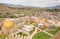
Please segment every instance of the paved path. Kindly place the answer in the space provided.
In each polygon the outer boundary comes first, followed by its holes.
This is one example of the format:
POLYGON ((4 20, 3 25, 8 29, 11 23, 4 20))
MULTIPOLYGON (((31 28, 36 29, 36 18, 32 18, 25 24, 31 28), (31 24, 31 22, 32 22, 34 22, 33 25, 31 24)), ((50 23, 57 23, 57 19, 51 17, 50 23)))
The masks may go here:
POLYGON ((29 35, 29 33, 22 30, 18 29, 18 31, 13 33, 13 34, 10 35, 15 35, 21 32, 25 33, 25 34, 29 35))
MULTIPOLYGON (((26 39, 32 39, 33 37, 37 32, 38 28, 36 27, 35 26, 35 30, 30 36, 29 34, 27 38, 26 36, 26 39)), ((20 32, 21 32, 20 28, 18 31, 12 34, 11 35, 11 36, 15 35, 20 32)), ((12 37, 12 39, 14 38, 16 37, 12 37)), ((17 36, 16 38, 18 38, 17 36)), ((23 36, 22 38, 24 38, 23 36)), ((19 36, 19 38, 20 38, 20 37, 19 36)))
POLYGON ((29 36, 33 37, 37 32, 37 28, 35 26, 35 31, 29 36))
POLYGON ((38 29, 36 28, 38 27, 35 27, 35 31, 30 35, 29 35, 27 39, 32 39, 35 34, 36 34, 38 29))
POLYGON ((39 28, 38 27, 39 30, 49 35, 50 36, 55 36, 51 34, 39 28))
MULTIPOLYGON (((53 35, 39 28, 35 27, 35 31, 30 35, 27 35, 29 36, 25 39, 32 39, 35 34, 36 34, 38 29, 43 32, 49 35, 49 36, 53 36, 53 35)), ((23 32, 22 30, 18 29, 19 30, 11 35, 14 35, 20 32, 23 32)), ((24 33, 25 33, 26 32, 24 32, 24 33)))

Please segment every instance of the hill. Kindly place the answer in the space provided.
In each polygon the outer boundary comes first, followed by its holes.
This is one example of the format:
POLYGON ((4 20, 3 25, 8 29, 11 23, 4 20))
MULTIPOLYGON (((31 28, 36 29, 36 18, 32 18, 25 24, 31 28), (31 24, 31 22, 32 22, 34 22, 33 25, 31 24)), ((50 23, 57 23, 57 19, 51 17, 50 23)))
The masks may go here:
POLYGON ((50 7, 46 7, 44 8, 51 9, 60 9, 60 5, 55 5, 57 6, 50 7))
MULTIPOLYGON (((54 17, 57 17, 55 16, 56 14, 59 19, 60 14, 57 12, 60 12, 60 9, 48 9, 37 7, 31 7, 19 5, 6 4, 0 4, 0 18, 19 18, 20 17, 31 16, 29 17, 34 16, 40 16, 45 18, 46 16, 46 14, 50 13, 50 12, 54 14, 54 17), (57 13, 54 13, 55 12, 57 13)), ((47 18, 48 18, 48 17, 47 16, 47 18)))
MULTIPOLYGON (((9 14, 14 15, 20 15, 18 16, 25 15, 23 16, 29 15, 33 15, 39 13, 41 13, 45 11, 46 10, 42 8, 32 7, 20 6, 10 5, 4 4, 0 4, 0 15, 4 14, 3 16, 4 18, 4 15, 7 17, 9 16, 6 16, 6 14, 9 15, 9 14)), ((2 17, 2 16, 1 15, 1 17, 2 17)))

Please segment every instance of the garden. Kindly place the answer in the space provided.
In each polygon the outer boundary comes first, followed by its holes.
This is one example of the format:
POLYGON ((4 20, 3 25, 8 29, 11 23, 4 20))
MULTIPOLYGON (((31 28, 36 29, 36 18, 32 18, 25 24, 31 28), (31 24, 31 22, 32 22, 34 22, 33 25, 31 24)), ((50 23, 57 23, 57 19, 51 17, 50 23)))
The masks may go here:
POLYGON ((48 35, 43 32, 40 32, 36 34, 33 38, 34 39, 50 39, 50 36, 48 35))
POLYGON ((54 30, 50 31, 46 31, 49 33, 53 35, 54 35, 59 31, 60 31, 58 28, 54 28, 54 30))

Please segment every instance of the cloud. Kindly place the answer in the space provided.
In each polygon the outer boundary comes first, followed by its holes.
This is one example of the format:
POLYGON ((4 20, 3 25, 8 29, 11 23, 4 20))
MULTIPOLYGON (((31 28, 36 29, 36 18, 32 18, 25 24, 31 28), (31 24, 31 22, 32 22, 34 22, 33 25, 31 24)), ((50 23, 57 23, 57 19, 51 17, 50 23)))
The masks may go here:
POLYGON ((0 3, 5 3, 14 4, 18 4, 28 6, 32 6, 41 7, 45 7, 49 6, 47 7, 54 6, 60 4, 60 0, 0 0, 0 3))
POLYGON ((55 0, 28 0, 30 1, 25 1, 25 3, 23 2, 20 3, 23 5, 32 6, 41 7, 52 6, 58 5, 56 4, 59 3, 55 0))

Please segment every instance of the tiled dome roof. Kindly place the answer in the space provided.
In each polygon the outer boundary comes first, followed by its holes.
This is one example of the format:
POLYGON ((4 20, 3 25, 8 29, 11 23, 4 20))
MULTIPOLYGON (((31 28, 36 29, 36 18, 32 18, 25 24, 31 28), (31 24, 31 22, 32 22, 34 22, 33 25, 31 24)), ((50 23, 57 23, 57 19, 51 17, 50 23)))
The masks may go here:
POLYGON ((3 24, 4 27, 12 27, 14 24, 15 23, 11 20, 7 20, 9 21, 5 21, 3 24))

